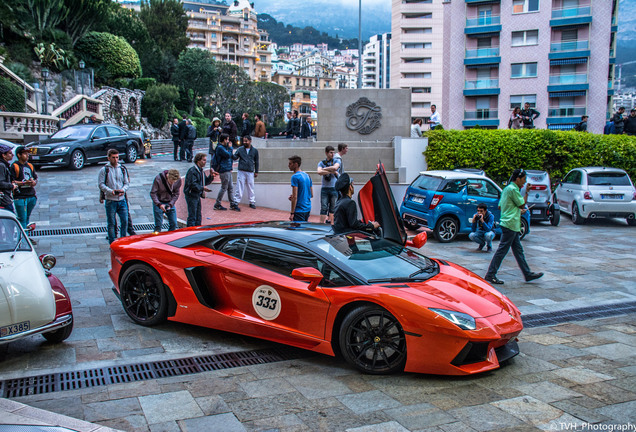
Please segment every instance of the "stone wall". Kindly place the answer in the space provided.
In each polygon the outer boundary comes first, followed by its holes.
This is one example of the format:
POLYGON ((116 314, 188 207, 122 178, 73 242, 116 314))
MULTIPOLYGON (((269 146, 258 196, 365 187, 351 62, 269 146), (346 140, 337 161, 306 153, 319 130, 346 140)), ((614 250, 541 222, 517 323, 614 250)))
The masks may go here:
POLYGON ((132 115, 137 123, 141 123, 141 111, 140 113, 141 102, 146 92, 140 90, 118 89, 110 87, 104 86, 96 93, 92 97, 103 101, 103 109, 104 121, 110 123, 118 124, 122 126, 126 125, 122 118, 132 115))
POLYGON ((317 129, 317 141, 389 141, 396 136, 410 137, 411 101, 411 94, 409 89, 333 89, 333 90, 318 90, 318 113, 319 125, 317 129))

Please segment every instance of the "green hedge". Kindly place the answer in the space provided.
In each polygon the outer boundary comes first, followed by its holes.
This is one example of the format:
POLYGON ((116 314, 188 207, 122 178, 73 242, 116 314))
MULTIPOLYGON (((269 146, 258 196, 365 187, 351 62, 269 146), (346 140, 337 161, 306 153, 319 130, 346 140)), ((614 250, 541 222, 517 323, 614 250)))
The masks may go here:
POLYGON ((19 86, 8 79, 0 76, 0 107, 4 105, 3 111, 14 112, 25 112, 25 100, 24 89, 19 86))
POLYGON ((95 68, 99 77, 105 80, 111 81, 117 78, 137 78, 141 76, 142 72, 139 58, 136 52, 124 38, 109 33, 95 32, 90 32, 77 42, 75 49, 80 55, 80 57, 85 59, 88 65, 95 68))
POLYGON ((463 168, 479 168, 484 170, 488 176, 499 182, 506 180, 515 168, 546 170, 553 179, 562 178, 573 168, 585 166, 605 166, 625 169, 633 180, 636 180, 636 137, 621 135, 603 135, 570 131, 535 130, 496 130, 472 129, 463 131, 457 130, 435 130, 426 133, 429 143, 425 155, 429 169, 433 170, 463 168))

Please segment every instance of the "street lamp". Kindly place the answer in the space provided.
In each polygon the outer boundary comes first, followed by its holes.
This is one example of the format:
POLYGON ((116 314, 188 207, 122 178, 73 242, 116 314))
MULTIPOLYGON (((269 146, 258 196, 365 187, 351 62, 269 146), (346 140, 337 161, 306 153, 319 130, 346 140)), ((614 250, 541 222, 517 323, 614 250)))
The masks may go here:
POLYGON ((42 68, 41 74, 43 82, 44 90, 44 115, 48 115, 48 99, 47 84, 47 80, 49 76, 49 69, 47 68, 42 68))
POLYGON ((85 65, 85 62, 82 60, 79 61, 80 75, 80 80, 81 94, 84 94, 83 81, 83 77, 85 65))

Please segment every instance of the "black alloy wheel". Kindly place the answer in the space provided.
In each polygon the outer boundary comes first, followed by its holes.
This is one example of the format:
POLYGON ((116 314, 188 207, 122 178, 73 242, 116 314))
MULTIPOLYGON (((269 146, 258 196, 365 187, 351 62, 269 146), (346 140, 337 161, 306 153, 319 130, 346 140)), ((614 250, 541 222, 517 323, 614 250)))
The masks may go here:
POLYGON ((134 264, 126 270, 121 279, 120 288, 121 301, 127 315, 138 324, 146 326, 153 326, 165 322, 167 318, 168 300, 162 280, 155 270, 144 264, 134 264))
POLYGON ((127 147, 126 152, 126 162, 129 163, 133 163, 137 160, 138 154, 137 146, 133 144, 132 144, 127 147))
POLYGON ((85 166, 86 162, 85 156, 83 152, 81 150, 77 149, 72 152, 70 160, 70 168, 74 170, 80 170, 85 166))
POLYGON ((73 319, 69 324, 63 327, 53 331, 44 333, 42 335, 48 342, 55 343, 59 343, 67 339, 71 335, 73 328, 73 319))
POLYGON ((358 307, 349 312, 343 321, 340 331, 339 342, 342 354, 346 361, 362 372, 372 374, 388 374, 403 371, 407 356, 406 341, 404 332, 398 320, 390 313, 381 307, 368 305, 358 307))
POLYGON ((576 225, 581 225, 585 223, 585 219, 581 217, 581 216, 578 209, 578 205, 575 201, 572 204, 572 213, 571 211, 572 218, 572 222, 576 225))
POLYGON ((440 219, 437 223, 435 227, 434 232, 435 237, 439 242, 446 243, 450 242, 455 239, 459 231, 459 224, 457 220, 453 217, 449 216, 445 216, 440 219))

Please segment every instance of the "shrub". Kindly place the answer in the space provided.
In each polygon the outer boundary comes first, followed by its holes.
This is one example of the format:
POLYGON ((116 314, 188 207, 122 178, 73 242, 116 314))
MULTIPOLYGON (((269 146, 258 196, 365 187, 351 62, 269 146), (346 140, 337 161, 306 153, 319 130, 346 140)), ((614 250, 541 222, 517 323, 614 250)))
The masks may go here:
POLYGON ((211 122, 209 119, 201 117, 189 117, 191 120, 197 131, 197 138, 203 138, 205 137, 207 133, 207 129, 211 122))
POLYGON ((155 127, 160 128, 166 123, 173 114, 174 108, 174 103, 179 97, 179 91, 176 86, 163 84, 150 86, 142 100, 141 107, 142 116, 147 117, 149 122, 155 127))
POLYGON ((24 112, 25 108, 25 103, 24 90, 19 86, 4 77, 0 77, 0 106, 4 105, 3 111, 4 110, 11 112, 24 112))
POLYGON ((124 38, 107 33, 95 32, 90 32, 77 42, 76 49, 82 59, 86 60, 87 65, 95 68, 98 76, 105 80, 112 80, 118 78, 136 78, 140 77, 142 73, 139 58, 136 52, 128 43, 124 38))
POLYGON ((482 169, 497 182, 507 180, 511 172, 517 168, 546 170, 552 178, 563 178, 568 171, 574 168, 584 166, 609 166, 626 170, 632 179, 636 180, 636 137, 621 135, 602 135, 570 131, 534 130, 436 130, 427 132, 429 143, 425 155, 429 169, 433 170, 463 168, 477 168, 482 169))
POLYGON ((5 65, 14 73, 28 83, 33 83, 35 80, 28 66, 22 63, 16 62, 12 62, 5 65))
POLYGON ((136 89, 144 91, 147 91, 148 88, 153 85, 156 85, 156 79, 154 78, 149 78, 145 77, 143 78, 139 78, 131 80, 129 84, 128 88, 135 90, 136 89))

